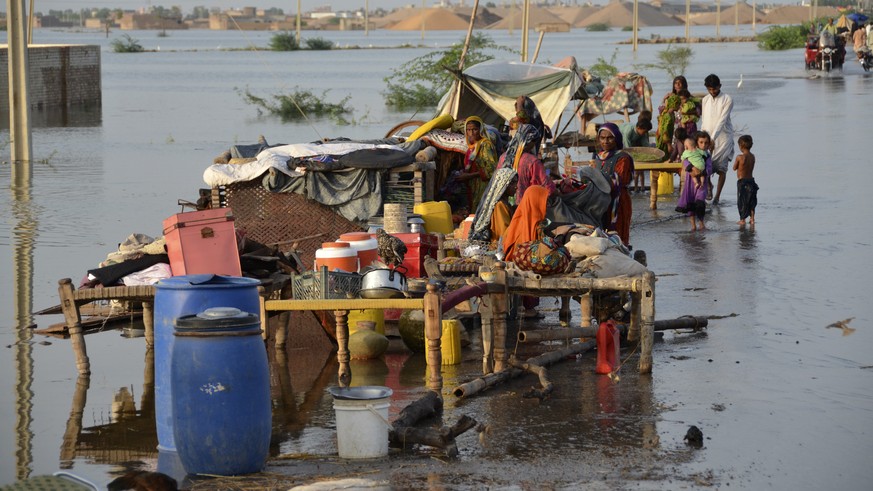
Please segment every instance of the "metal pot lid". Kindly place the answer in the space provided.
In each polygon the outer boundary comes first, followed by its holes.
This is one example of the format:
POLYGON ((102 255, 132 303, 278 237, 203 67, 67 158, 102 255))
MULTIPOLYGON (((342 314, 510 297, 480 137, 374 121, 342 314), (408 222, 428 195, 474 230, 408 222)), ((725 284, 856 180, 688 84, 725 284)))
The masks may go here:
POLYGON ((372 400, 381 399, 389 397, 393 394, 393 390, 389 387, 377 386, 361 386, 357 387, 331 387, 327 389, 335 399, 346 400, 372 400))

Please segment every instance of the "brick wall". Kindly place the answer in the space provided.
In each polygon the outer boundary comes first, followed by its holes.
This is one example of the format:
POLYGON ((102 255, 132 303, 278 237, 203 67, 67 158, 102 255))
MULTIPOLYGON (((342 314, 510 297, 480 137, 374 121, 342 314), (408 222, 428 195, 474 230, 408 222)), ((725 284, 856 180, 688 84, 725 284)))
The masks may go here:
MULTIPOLYGON (((38 109, 76 105, 101 105, 102 99, 100 57, 100 47, 95 45, 31 45, 29 49, 29 88, 28 95, 32 109, 38 109)), ((8 47, 4 45, 0 47, 0 112, 9 112, 8 57, 8 47)))

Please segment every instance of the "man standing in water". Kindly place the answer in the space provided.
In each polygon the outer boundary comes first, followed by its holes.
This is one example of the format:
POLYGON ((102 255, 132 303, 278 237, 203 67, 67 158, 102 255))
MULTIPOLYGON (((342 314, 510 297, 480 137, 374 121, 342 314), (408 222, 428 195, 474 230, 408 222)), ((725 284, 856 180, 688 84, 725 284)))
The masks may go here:
POLYGON ((728 95, 721 92, 721 85, 719 77, 713 73, 705 77, 705 83, 708 93, 702 100, 701 130, 706 131, 711 137, 713 146, 712 151, 712 169, 718 176, 717 186, 713 198, 713 205, 718 205, 721 192, 725 182, 726 172, 734 156, 733 136, 734 132, 731 121, 731 114, 733 106, 732 99, 728 95))

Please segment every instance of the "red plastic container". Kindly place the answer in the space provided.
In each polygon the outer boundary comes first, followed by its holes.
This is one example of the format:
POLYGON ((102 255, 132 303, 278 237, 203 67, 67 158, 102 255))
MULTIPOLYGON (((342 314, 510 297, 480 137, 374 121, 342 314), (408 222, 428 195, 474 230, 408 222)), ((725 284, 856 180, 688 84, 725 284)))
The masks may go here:
POLYGON ((228 208, 208 210, 175 214, 163 221, 163 231, 173 276, 196 274, 217 274, 231 276, 242 276, 232 211, 228 208))
POLYGON ((596 373, 601 374, 608 374, 614 371, 618 367, 620 343, 619 331, 612 319, 601 323, 596 335, 597 352, 596 373))
POLYGON ((424 267, 424 261, 427 256, 437 259, 438 245, 437 236, 433 234, 421 233, 398 233, 393 235, 402 240, 407 247, 407 252, 404 258, 403 265, 407 270, 406 274, 407 278, 419 278, 427 276, 424 267))

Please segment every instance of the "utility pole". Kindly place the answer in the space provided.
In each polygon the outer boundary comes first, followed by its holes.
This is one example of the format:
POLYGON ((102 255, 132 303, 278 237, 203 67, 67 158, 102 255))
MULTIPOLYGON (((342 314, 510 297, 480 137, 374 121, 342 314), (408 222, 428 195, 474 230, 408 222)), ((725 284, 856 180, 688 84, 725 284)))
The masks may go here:
POLYGON ((299 47, 301 40, 301 0, 297 0, 297 4, 296 27, 296 41, 299 47))
POLYGON ((26 41, 27 33, 24 0, 7 0, 8 71, 9 89, 10 147, 14 181, 26 181, 28 185, 32 174, 31 163, 32 151, 29 96, 28 98, 28 49, 26 41))

